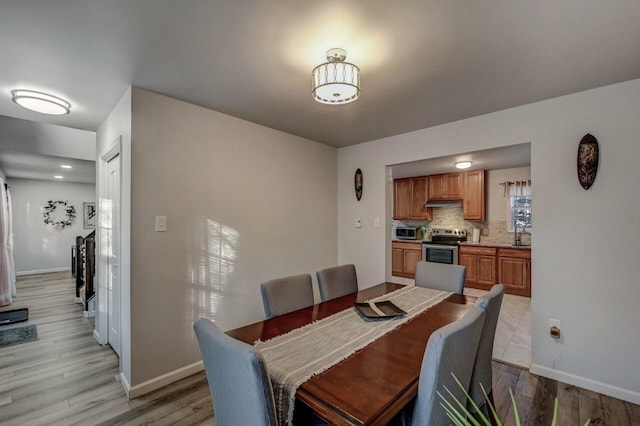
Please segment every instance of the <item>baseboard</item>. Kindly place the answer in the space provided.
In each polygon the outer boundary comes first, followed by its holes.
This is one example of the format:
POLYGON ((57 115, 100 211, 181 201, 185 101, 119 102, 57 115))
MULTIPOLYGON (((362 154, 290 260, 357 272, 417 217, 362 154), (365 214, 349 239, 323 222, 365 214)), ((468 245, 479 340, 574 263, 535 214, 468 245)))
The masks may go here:
POLYGON ((640 392, 633 391, 586 378, 532 363, 529 369, 531 373, 583 388, 606 395, 636 404, 640 404, 640 392))
POLYGON ((204 366, 202 361, 197 362, 192 364, 154 378, 135 386, 131 387, 127 393, 130 400, 134 399, 167 385, 204 370, 204 366))
POLYGON ((129 397, 130 400, 131 398, 130 396, 131 386, 123 372, 120 372, 118 378, 122 386, 126 393, 129 397))
POLYGON ((20 276, 38 274, 57 272, 69 271, 72 269, 69 267, 62 267, 60 268, 53 268, 37 270, 25 271, 18 271, 16 272, 16 276, 20 276))

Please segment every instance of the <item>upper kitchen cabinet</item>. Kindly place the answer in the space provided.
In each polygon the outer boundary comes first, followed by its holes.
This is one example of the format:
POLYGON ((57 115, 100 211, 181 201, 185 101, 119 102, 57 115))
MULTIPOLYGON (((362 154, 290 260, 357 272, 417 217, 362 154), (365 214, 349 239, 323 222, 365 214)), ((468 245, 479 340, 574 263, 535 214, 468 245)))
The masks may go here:
POLYGON ((393 218, 396 220, 432 220, 432 209, 425 206, 427 199, 427 177, 415 177, 413 178, 398 179, 394 180, 394 207, 393 218))
POLYGON ((473 171, 465 172, 463 180, 463 218, 466 220, 472 220, 485 221, 485 170, 475 170, 473 171))
POLYGON ((428 177, 428 200, 438 200, 459 199, 463 198, 462 190, 463 184, 463 175, 460 173, 447 173, 449 174, 432 175, 428 177))

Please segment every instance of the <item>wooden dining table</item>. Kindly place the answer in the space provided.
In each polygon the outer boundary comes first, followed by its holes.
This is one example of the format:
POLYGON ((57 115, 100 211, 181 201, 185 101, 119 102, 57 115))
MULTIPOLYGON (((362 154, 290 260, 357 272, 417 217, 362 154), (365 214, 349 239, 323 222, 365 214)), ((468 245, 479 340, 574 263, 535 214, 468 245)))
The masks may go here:
MULTIPOLYGON (((298 389, 296 395, 296 407, 302 404, 331 425, 385 425, 417 394, 420 371, 427 342, 433 331, 462 317, 475 303, 476 297, 453 294, 441 302, 368 345, 351 356, 305 382, 298 389)), ((250 344, 260 340, 264 341, 353 307, 355 302, 362 302, 405 287, 399 284, 386 282, 364 290, 227 332, 232 337, 250 344)))

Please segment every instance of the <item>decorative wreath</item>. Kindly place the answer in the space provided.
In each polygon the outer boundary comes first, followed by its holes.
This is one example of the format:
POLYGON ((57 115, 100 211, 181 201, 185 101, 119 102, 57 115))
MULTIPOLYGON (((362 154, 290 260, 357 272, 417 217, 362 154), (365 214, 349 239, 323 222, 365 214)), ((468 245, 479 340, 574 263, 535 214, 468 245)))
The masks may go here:
POLYGON ((73 205, 69 205, 67 201, 55 200, 57 201, 49 200, 46 205, 42 209, 45 224, 56 230, 61 230, 67 227, 72 226, 76 218, 76 210, 73 205), (58 206, 64 207, 66 218, 66 220, 55 221, 53 215, 58 206))

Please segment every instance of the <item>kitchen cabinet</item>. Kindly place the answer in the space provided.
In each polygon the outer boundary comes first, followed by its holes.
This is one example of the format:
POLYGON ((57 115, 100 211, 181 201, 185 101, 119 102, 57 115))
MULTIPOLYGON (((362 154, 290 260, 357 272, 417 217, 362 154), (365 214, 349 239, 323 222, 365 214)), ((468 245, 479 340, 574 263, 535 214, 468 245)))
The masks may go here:
POLYGON ((529 297, 531 296, 531 249, 518 249, 498 248, 498 275, 499 280, 505 287, 505 291, 510 294, 514 294, 529 297))
POLYGON ((422 246, 421 242, 412 243, 404 242, 392 242, 392 275, 407 278, 415 278, 416 265, 422 258, 422 246))
POLYGON ((428 177, 428 200, 438 200, 459 199, 463 198, 462 190, 463 184, 462 173, 447 173, 449 174, 432 175, 428 177))
POLYGON ((400 179, 394 180, 394 206, 393 219, 398 220, 432 220, 432 209, 425 206, 427 199, 427 177, 419 177, 400 179))
POLYGON ((465 172, 463 182, 463 216, 464 220, 474 220, 485 221, 485 170, 475 170, 473 171, 465 172))
POLYGON ((496 258, 496 253, 497 249, 492 247, 482 247, 460 246, 459 251, 459 264, 466 267, 466 271, 465 286, 473 288, 477 288, 487 290, 491 288, 497 281, 496 258))

